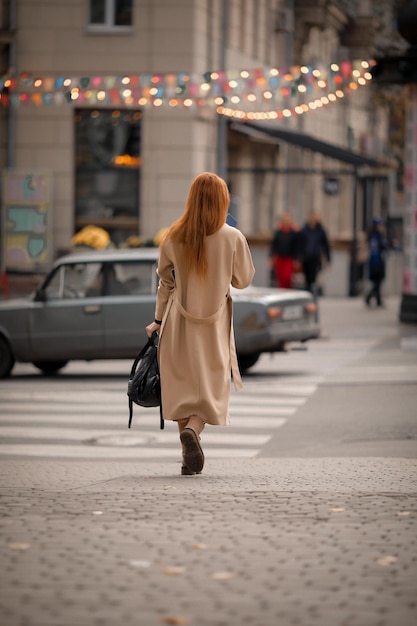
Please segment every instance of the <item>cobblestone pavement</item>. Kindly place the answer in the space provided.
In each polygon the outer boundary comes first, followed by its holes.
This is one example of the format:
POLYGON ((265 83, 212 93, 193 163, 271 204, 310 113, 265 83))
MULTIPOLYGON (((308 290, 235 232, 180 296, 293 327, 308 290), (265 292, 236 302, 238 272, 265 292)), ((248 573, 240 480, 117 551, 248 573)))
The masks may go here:
POLYGON ((415 626, 417 619, 417 501, 410 489, 417 484, 417 463, 413 459, 338 459, 261 459, 222 461, 213 460, 201 476, 181 477, 173 464, 32 460, 9 460, 1 479, 3 499, 1 532, 2 548, 1 615, 4 626, 61 626, 189 624, 201 626, 268 625, 415 626))

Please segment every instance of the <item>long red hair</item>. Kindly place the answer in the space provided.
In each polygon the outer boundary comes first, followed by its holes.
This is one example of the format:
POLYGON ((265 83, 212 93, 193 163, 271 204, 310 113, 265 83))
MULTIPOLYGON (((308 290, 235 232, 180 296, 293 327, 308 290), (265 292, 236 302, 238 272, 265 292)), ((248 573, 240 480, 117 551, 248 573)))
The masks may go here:
POLYGON ((194 271, 203 279, 207 277, 208 265, 204 238, 217 232, 225 223, 230 202, 230 195, 225 181, 214 173, 204 172, 196 177, 190 187, 186 203, 184 214, 172 224, 167 234, 169 238, 181 244, 183 256, 187 273, 194 271))

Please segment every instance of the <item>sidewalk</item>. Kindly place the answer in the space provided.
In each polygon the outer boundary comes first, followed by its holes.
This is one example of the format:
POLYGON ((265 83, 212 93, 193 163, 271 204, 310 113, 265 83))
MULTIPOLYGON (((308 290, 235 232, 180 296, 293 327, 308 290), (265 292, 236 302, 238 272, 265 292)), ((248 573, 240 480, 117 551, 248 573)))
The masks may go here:
MULTIPOLYGON (((416 458, 347 457, 325 456, 318 458, 256 458, 249 460, 210 460, 201 476, 181 477, 172 463, 33 459, 1 460, 1 580, 0 612, 4 626, 155 626, 163 624, 205 626, 415 626, 417 619, 417 466, 416 458)), ((389 299, 385 310, 369 311, 358 299, 322 300, 320 313, 325 337, 377 338, 377 348, 367 356, 368 365, 386 358, 407 372, 417 364, 417 350, 400 349, 404 341, 413 345, 417 328, 397 324, 398 299, 389 299)), ((396 411, 392 402, 383 410, 396 411)))
POLYGON ((247 624, 253 626, 299 625, 312 626, 414 626, 416 622, 417 536, 415 487, 417 479, 415 460, 375 459, 264 459, 248 461, 213 461, 201 477, 181 477, 173 472, 172 464, 152 464, 27 461, 3 462, 2 478, 4 499, 1 614, 4 625, 57 626, 189 624, 199 626, 225 626, 247 624))

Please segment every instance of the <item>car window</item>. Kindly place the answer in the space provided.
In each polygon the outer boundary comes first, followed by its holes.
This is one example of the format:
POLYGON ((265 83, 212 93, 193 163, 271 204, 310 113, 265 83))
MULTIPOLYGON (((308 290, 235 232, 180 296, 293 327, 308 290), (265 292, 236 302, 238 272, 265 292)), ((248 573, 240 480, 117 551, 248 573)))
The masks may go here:
MULTIPOLYGON (((45 292, 48 300, 55 299, 68 299, 84 297, 88 289, 95 283, 97 284, 102 263, 78 263, 76 264, 67 264, 60 266, 53 275, 45 288, 45 292)), ((97 295, 100 295, 98 290, 97 295)))
MULTIPOLYGON (((157 285, 156 263, 148 261, 132 261, 130 262, 121 262, 113 264, 117 282, 125 287, 130 295, 151 294, 156 293, 157 285)), ((111 295, 111 290, 108 294, 111 295)))
POLYGON ((63 286, 63 277, 64 269, 61 265, 54 273, 48 282, 45 288, 45 293, 48 300, 53 300, 62 298, 63 286))
POLYGON ((104 274, 103 270, 104 266, 102 263, 89 263, 84 265, 82 276, 77 277, 80 279, 79 290, 81 297, 95 297, 103 295, 104 283, 104 274))
POLYGON ((157 292, 158 279, 156 271, 158 265, 153 261, 110 262, 103 263, 91 262, 85 263, 67 264, 60 266, 52 276, 45 288, 46 297, 49 300, 104 296, 154 294, 157 292))

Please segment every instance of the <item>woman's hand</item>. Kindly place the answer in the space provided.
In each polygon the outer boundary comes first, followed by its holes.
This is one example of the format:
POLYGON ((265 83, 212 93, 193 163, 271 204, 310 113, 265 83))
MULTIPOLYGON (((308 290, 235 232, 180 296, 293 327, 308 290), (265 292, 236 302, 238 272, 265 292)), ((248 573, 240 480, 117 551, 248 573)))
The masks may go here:
POLYGON ((156 323, 157 322, 153 322, 147 326, 146 329, 145 328, 148 337, 151 337, 154 332, 158 332, 160 329, 161 325, 156 323))

